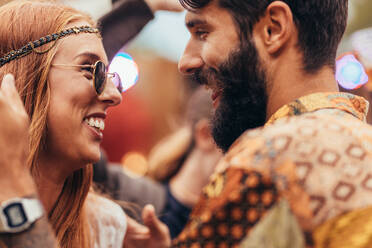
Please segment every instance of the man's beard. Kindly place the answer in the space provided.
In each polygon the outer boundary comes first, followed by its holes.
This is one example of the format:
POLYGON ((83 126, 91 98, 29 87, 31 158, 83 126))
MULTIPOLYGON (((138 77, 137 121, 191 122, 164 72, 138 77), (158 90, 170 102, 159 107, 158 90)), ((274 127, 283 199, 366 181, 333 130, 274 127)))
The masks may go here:
POLYGON ((244 45, 240 44, 240 49, 231 53, 226 61, 221 64, 217 70, 211 68, 198 71, 195 75, 197 81, 204 83, 215 83, 222 92, 220 99, 219 105, 216 110, 212 122, 212 134, 217 145, 226 153, 229 148, 239 136, 247 130, 259 127, 264 125, 266 120, 266 115, 267 97, 266 90, 267 84, 266 75, 260 62, 257 51, 252 41, 246 41, 244 45))

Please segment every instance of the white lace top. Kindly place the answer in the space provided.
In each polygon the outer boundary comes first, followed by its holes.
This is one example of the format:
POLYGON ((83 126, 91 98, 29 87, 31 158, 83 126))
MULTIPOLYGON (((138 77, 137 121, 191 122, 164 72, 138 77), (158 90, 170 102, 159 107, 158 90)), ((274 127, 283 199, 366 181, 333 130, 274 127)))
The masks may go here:
POLYGON ((125 214, 121 207, 112 201, 105 198, 97 195, 93 193, 89 193, 87 200, 87 209, 88 219, 91 225, 92 229, 92 235, 94 243, 94 248, 122 248, 125 234, 127 227, 127 222, 125 214))

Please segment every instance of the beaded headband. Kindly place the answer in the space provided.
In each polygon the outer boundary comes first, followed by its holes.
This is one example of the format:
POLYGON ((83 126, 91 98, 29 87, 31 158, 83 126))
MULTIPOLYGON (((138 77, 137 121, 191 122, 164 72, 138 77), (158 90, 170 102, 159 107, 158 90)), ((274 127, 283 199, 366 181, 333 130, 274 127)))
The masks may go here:
POLYGON ((19 49, 11 51, 4 56, 5 57, 0 58, 0 67, 11 61, 25 56, 33 52, 39 54, 43 54, 49 51, 55 46, 56 42, 51 46, 47 49, 43 51, 39 51, 35 50, 35 49, 53 41, 57 41, 59 39, 73 34, 86 33, 95 33, 99 34, 99 30, 97 28, 93 28, 89 26, 82 26, 78 27, 74 27, 60 31, 60 32, 49 35, 43 37, 38 40, 30 42, 26 45, 19 49))

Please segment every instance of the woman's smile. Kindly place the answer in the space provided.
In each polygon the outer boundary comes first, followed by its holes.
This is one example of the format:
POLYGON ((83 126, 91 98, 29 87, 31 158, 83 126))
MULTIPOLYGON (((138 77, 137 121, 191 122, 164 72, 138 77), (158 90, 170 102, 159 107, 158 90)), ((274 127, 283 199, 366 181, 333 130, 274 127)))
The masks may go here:
POLYGON ((103 133, 102 133, 105 127, 105 123, 104 121, 106 117, 106 114, 104 113, 94 113, 84 118, 83 122, 85 125, 91 132, 94 137, 100 141, 101 141, 103 137, 103 133))

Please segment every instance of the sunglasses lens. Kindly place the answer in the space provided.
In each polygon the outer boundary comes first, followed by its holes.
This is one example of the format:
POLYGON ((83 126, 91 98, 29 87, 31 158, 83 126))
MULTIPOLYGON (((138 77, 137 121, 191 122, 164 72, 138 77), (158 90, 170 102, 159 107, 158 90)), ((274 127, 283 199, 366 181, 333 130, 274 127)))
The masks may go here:
POLYGON ((114 72, 114 77, 113 75, 112 81, 120 93, 124 92, 124 88, 122 82, 122 81, 118 73, 114 72))
POLYGON ((94 75, 95 80, 94 81, 94 86, 96 91, 98 95, 102 93, 105 87, 106 79, 106 68, 103 62, 99 61, 96 64, 94 75))

